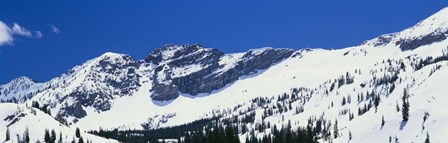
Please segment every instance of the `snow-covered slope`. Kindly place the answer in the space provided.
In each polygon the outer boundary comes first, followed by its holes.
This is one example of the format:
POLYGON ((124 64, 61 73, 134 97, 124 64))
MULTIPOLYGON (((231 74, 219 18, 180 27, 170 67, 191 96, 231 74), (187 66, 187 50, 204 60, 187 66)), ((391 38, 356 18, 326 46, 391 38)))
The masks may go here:
MULTIPOLYGON (((45 130, 54 131, 56 134, 56 140, 59 141, 61 136, 63 142, 71 142, 72 140, 79 141, 75 134, 76 128, 66 126, 60 123, 53 118, 49 115, 42 112, 38 109, 33 108, 26 105, 22 105, 11 103, 2 103, 0 106, 0 118, 3 120, 0 120, 0 140, 5 141, 7 137, 5 132, 9 132, 9 136, 10 140, 5 142, 16 143, 20 141, 23 141, 25 136, 29 135, 30 142, 44 141, 45 130)), ((114 143, 118 141, 107 139, 89 134, 81 131, 81 136, 84 141, 100 142, 109 143, 114 143)))
MULTIPOLYGON (((74 68, 68 72, 45 83, 23 82, 14 82, 1 86, 0 98, 9 99, 16 97, 24 100, 14 101, 22 105, 36 101, 43 105, 48 105, 53 116, 65 123, 72 129, 78 127, 84 130, 113 129, 149 129, 179 125, 200 119, 218 117, 222 120, 233 119, 241 119, 252 114, 255 120, 243 125, 252 129, 261 124, 287 125, 290 121, 293 127, 312 126, 319 129, 319 142, 389 142, 389 140, 403 142, 423 142, 429 133, 432 142, 443 142, 448 131, 447 113, 443 111, 444 105, 448 104, 448 100, 444 94, 448 92, 443 86, 448 77, 448 8, 445 8, 414 26, 396 33, 382 35, 357 46, 334 50, 316 49, 304 49, 295 51, 290 49, 262 48, 240 53, 226 54, 216 49, 205 48, 200 45, 168 45, 154 51, 143 60, 137 61, 127 55, 112 53, 107 53, 74 68), (403 104, 402 99, 404 93, 409 94, 410 113, 408 121, 402 121, 401 108, 403 104), (21 93, 34 93, 23 99, 21 93)), ((270 128, 255 132, 259 137, 270 133, 270 128)), ((240 132, 240 138, 244 139, 249 134, 240 132)))

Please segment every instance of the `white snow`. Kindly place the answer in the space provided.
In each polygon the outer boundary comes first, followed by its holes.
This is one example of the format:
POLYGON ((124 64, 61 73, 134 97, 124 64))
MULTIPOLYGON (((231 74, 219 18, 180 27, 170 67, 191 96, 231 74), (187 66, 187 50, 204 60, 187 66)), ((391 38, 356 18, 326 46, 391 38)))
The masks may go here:
POLYGON ((227 54, 222 57, 221 58, 219 62, 218 62, 220 67, 221 66, 223 67, 214 72, 215 73, 219 73, 224 72, 230 69, 235 67, 238 61, 243 57, 245 53, 234 53, 232 54, 227 54))
POLYGON ((174 78, 177 77, 182 77, 198 71, 204 68, 206 68, 201 65, 202 64, 190 64, 192 65, 188 65, 183 67, 175 67, 172 71, 172 76, 170 76, 174 78))
MULTIPOLYGON (((46 129, 50 130, 50 133, 53 129, 55 131, 57 136, 57 140, 59 140, 59 134, 62 133, 63 141, 66 142, 70 142, 74 139, 79 140, 75 136, 75 128, 66 126, 61 124, 53 118, 37 109, 26 106, 28 105, 24 105, 9 103, 0 103, 0 117, 2 120, 0 120, 0 140, 5 142, 6 136, 6 132, 9 128, 10 136, 11 140, 6 142, 14 143, 18 142, 17 137, 18 135, 22 140, 25 130, 28 129, 29 131, 30 142, 44 141, 44 134, 46 129), (12 114, 13 119, 9 120, 3 120, 12 114), (16 119, 18 120, 13 123, 16 119)), ((103 138, 86 133, 81 129, 81 135, 85 141, 89 140, 93 142, 110 143, 114 143, 118 141, 103 138)))

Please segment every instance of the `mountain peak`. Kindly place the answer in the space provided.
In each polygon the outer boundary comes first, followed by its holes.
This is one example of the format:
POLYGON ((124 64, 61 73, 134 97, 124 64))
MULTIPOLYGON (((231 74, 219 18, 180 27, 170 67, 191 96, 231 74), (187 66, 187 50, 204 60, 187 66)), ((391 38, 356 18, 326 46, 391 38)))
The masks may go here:
POLYGON ((99 59, 110 58, 114 59, 115 58, 123 57, 124 56, 128 56, 125 54, 111 52, 107 52, 105 53, 100 56, 99 55, 99 59))
POLYGON ((30 78, 25 76, 21 76, 21 77, 16 78, 10 81, 9 83, 16 84, 28 84, 39 83, 35 80, 31 79, 30 78))
POLYGON ((105 53, 98 57, 93 60, 94 62, 94 64, 98 64, 102 66, 109 65, 117 65, 121 64, 126 65, 129 63, 135 64, 136 63, 132 57, 130 55, 118 53, 108 52, 105 53))
POLYGON ((214 51, 218 51, 217 49, 209 48, 205 48, 198 44, 194 44, 190 45, 189 44, 185 45, 177 45, 169 44, 155 50, 145 58, 145 61, 150 62, 159 63, 163 61, 169 61, 197 53, 207 52, 214 51))
POLYGON ((403 31, 399 33, 399 37, 408 38, 413 37, 417 37, 431 34, 436 33, 443 33, 447 32, 448 28, 448 7, 447 7, 443 9, 425 19, 418 23, 414 26, 403 31))
POLYGON ((261 48, 252 49, 248 50, 247 54, 248 53, 252 53, 251 54, 257 55, 263 52, 268 50, 272 50, 274 48, 270 47, 263 47, 261 48))
POLYGON ((30 98, 32 97, 31 92, 36 92, 36 88, 42 84, 36 81, 24 76, 20 77, 12 80, 8 83, 1 85, 0 86, 0 99, 1 101, 14 102, 21 102, 27 99, 24 98, 30 98))
POLYGON ((421 21, 415 25, 400 32, 385 34, 371 40, 366 41, 363 43, 364 45, 381 46, 392 44, 399 47, 403 51, 416 49, 421 46, 427 45, 445 40, 448 34, 448 7, 446 7, 436 13, 421 21))

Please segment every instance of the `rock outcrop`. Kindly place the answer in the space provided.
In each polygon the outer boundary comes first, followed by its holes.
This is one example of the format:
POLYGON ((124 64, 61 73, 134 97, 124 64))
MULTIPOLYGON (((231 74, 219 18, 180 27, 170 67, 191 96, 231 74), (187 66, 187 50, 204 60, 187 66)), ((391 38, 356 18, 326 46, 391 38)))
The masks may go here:
POLYGON ((217 49, 207 48, 197 45, 183 45, 179 46, 175 45, 169 45, 155 50, 155 51, 145 58, 145 62, 152 63, 157 66, 151 75, 154 80, 152 91, 152 99, 160 101, 172 100, 178 97, 180 93, 189 94, 193 96, 197 95, 200 93, 209 93, 235 81, 244 75, 249 75, 257 72, 257 70, 265 69, 269 67, 273 64, 291 56, 295 51, 291 49, 280 49, 266 48, 250 50, 246 53, 228 54, 227 55, 217 49), (232 61, 226 62, 229 58, 230 56, 232 61))

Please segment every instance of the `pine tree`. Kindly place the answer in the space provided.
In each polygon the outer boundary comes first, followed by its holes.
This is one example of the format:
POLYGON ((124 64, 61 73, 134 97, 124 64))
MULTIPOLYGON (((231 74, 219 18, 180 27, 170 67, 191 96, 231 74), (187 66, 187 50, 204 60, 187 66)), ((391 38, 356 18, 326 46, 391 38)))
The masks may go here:
MULTIPOLYGON (((186 131, 184 139, 184 143, 191 143, 192 141, 191 142, 191 137, 189 133, 187 132, 186 131)), ((156 138, 152 137, 151 139, 151 143, 154 143, 152 142, 156 143, 157 143, 157 142, 156 138)))
POLYGON ((79 128, 76 128, 75 135, 78 139, 79 138, 81 137, 79 128))
POLYGON ((374 96, 374 102, 375 108, 375 112, 377 112, 377 109, 379 105, 380 101, 380 96, 374 96))
POLYGON ((10 133, 9 128, 7 128, 6 133, 6 137, 5 141, 9 141, 10 139, 10 133))
POLYGON ((384 116, 383 114, 382 119, 381 127, 383 127, 385 123, 384 116))
POLYGON ((19 134, 16 134, 17 140, 15 140, 19 143, 20 143, 24 142, 22 141, 19 134))
POLYGON ((402 115, 403 121, 408 121, 409 117, 409 103, 408 98, 409 94, 408 96, 408 92, 405 88, 402 99, 403 104, 402 109, 402 115))
POLYGON ((63 143, 63 138, 62 140, 63 136, 62 138, 62 132, 60 132, 58 143, 63 143))
POLYGON ((349 132, 349 140, 353 139, 352 138, 352 134, 350 130, 349 132))
POLYGON ((335 120, 334 129, 334 138, 337 138, 339 134, 338 125, 337 119, 335 120))
POLYGON ((80 137, 78 143, 84 143, 84 141, 82 137, 80 137))
POLYGON ((51 133, 51 141, 50 139, 51 143, 55 143, 56 141, 56 134, 54 130, 52 130, 51 133))
POLYGON ((239 143, 239 139, 237 135, 234 131, 233 127, 230 125, 228 125, 225 130, 225 135, 227 139, 227 142, 230 143, 239 143))
POLYGON ((48 129, 45 130, 44 138, 44 142, 46 143, 50 143, 51 139, 50 134, 48 129))
POLYGON ((427 131, 427 136, 425 140, 425 143, 430 143, 430 139, 429 134, 427 131))
POLYGON ((23 139, 24 142, 29 143, 30 142, 29 131, 28 127, 27 127, 24 132, 23 139))

